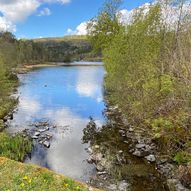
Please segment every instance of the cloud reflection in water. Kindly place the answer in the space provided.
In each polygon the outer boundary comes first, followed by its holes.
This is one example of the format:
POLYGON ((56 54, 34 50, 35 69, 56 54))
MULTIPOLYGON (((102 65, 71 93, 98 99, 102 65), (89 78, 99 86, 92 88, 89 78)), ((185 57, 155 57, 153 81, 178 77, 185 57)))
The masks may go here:
POLYGON ((104 74, 104 70, 101 66, 95 67, 87 67, 66 67, 44 68, 33 71, 24 76, 24 78, 20 78, 23 85, 19 87, 20 99, 18 107, 18 111, 14 115, 14 119, 11 123, 10 131, 17 131, 21 129, 19 127, 32 128, 28 125, 35 121, 44 119, 48 120, 52 123, 57 125, 57 129, 51 129, 49 133, 53 135, 53 139, 51 143, 51 147, 48 149, 43 149, 41 145, 36 145, 33 151, 31 159, 25 162, 36 164, 47 167, 57 172, 62 173, 73 178, 86 181, 94 171, 94 167, 86 162, 88 155, 85 149, 88 145, 82 143, 83 130, 86 126, 89 120, 89 116, 92 116, 100 126, 103 122, 102 112, 104 108, 102 90, 102 86, 104 74), (43 86, 46 84, 47 87, 43 86))

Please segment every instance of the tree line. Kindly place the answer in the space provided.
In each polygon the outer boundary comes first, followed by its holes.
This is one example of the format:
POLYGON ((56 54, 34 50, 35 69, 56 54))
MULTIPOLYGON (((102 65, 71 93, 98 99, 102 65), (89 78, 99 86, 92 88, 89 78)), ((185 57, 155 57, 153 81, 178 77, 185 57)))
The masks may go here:
POLYGON ((93 58, 94 60, 95 55, 91 53, 92 47, 88 41, 85 37, 70 37, 69 40, 64 38, 59 40, 50 39, 42 40, 37 39, 33 40, 22 39, 18 40, 12 33, 8 32, 0 32, 0 126, 2 126, 2 122, 1 119, 7 114, 16 102, 15 100, 10 98, 9 96, 12 92, 14 88, 17 84, 17 77, 15 71, 16 68, 21 68, 25 65, 36 64, 42 64, 46 62, 69 62, 73 60, 79 60, 89 58, 93 58))
POLYGON ((121 0, 107 0, 99 14, 89 24, 88 28, 89 32, 89 38, 93 45, 95 50, 101 50, 107 72, 106 81, 106 90, 109 101, 115 104, 118 104, 126 116, 130 124, 135 127, 141 128, 153 136, 153 139, 157 140, 163 146, 164 152, 170 155, 178 162, 186 162, 191 161, 191 153, 188 151, 191 143, 191 100, 191 15, 189 11, 191 0, 160 0, 156 1, 148 7, 141 7, 135 10, 129 23, 123 23, 119 20, 121 0))

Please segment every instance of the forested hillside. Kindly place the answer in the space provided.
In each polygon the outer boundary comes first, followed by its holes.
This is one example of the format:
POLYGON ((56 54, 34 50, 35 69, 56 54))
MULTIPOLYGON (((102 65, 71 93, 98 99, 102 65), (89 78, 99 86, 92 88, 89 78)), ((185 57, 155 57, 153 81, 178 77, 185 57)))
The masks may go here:
POLYGON ((46 60, 52 62, 68 62, 74 60, 100 60, 101 58, 100 52, 96 54, 92 53, 92 46, 86 36, 65 36, 67 37, 53 38, 46 38, 34 39, 33 42, 34 42, 40 46, 46 51, 45 54, 46 60))
POLYGON ((152 135, 153 139, 159 143, 160 147, 160 151, 169 156, 178 163, 184 163, 191 162, 190 142, 191 134, 190 110, 191 73, 191 19, 189 11, 190 1, 157 1, 148 8, 142 7, 134 11, 131 22, 124 24, 119 21, 118 13, 121 2, 116 0, 107 2, 104 7, 97 17, 93 19, 92 23, 89 27, 89 37, 96 50, 102 49, 107 74, 106 83, 107 98, 114 104, 118 104, 126 116, 130 125, 134 127, 142 130, 145 134, 152 135))

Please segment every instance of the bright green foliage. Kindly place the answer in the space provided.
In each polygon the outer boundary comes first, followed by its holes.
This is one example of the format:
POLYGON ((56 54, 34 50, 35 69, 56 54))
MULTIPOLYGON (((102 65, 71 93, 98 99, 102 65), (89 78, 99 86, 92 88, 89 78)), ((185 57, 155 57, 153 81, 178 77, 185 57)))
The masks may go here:
MULTIPOLYGON (((191 18, 185 15, 181 12, 182 1, 174 3, 171 1, 169 6, 178 6, 180 11, 174 12, 179 19, 177 26, 170 29, 166 22, 162 18, 162 7, 165 7, 162 1, 150 6, 148 13, 143 9, 138 9, 134 15, 131 24, 122 25, 117 20, 118 24, 114 25, 110 16, 109 23, 106 18, 101 17, 105 10, 96 18, 98 21, 94 32, 90 34, 90 38, 95 45, 102 49, 105 66, 107 71, 106 82, 106 90, 109 100, 115 104, 119 105, 132 125, 143 128, 152 133, 155 138, 160 140, 164 148, 169 154, 186 149, 186 143, 191 137, 190 109, 191 105, 191 72, 190 68, 191 42, 191 27, 189 23, 191 18), (101 24, 106 25, 108 23, 118 27, 109 38, 106 32, 100 32, 102 28, 100 28, 101 24)), ((108 28, 105 25, 105 30, 108 28)), ((111 2, 117 2, 114 0, 111 2)))
POLYGON ((188 152, 180 151, 182 152, 178 152, 174 158, 174 161, 178 163, 179 164, 191 162, 191 154, 187 153, 188 152))
POLYGON ((109 44, 109 43, 113 38, 120 30, 120 25, 118 21, 117 14, 117 12, 121 4, 121 0, 114 0, 116 1, 111 0, 107 0, 104 5, 103 9, 101 10, 99 15, 90 22, 89 23, 87 28, 88 28, 90 38, 89 38, 94 47, 95 52, 100 50, 100 48, 103 49, 110 45, 109 44))

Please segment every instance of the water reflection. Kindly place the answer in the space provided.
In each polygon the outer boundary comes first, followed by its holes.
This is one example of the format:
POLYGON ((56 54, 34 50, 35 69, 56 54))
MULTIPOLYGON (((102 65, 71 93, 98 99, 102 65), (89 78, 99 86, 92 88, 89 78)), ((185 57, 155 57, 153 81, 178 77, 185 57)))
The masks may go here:
POLYGON ((79 95, 87 97, 91 97, 95 99, 99 102, 103 101, 102 100, 102 96, 99 91, 100 87, 100 84, 102 80, 101 78, 97 78, 96 76, 98 75, 96 70, 90 70, 89 72, 88 68, 80 68, 79 71, 77 79, 77 91, 79 95), (87 75, 85 77, 84 75, 84 71, 87 75))
POLYGON ((81 139, 83 135, 83 131, 88 121, 89 116, 92 116, 100 126, 103 122, 102 112, 104 107, 102 92, 102 87, 104 74, 104 70, 102 66, 78 66, 74 67, 66 67, 44 68, 36 70, 24 75, 19 76, 22 83, 18 90, 19 100, 18 110, 14 115, 13 121, 11 121, 9 131, 14 132, 27 128, 31 128, 30 124, 34 122, 34 121, 47 120, 57 125, 57 129, 50 129, 50 134, 53 135, 53 139, 51 143, 51 147, 49 149, 45 149, 40 145, 36 145, 33 151, 31 159, 26 160, 27 163, 33 163, 47 167, 57 172, 62 173, 73 178, 86 181, 94 172, 94 166, 90 165, 86 162, 88 155, 85 149, 88 145, 83 145, 81 139))

